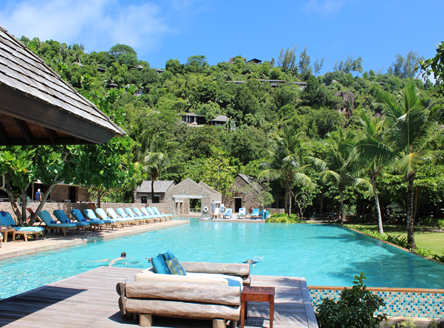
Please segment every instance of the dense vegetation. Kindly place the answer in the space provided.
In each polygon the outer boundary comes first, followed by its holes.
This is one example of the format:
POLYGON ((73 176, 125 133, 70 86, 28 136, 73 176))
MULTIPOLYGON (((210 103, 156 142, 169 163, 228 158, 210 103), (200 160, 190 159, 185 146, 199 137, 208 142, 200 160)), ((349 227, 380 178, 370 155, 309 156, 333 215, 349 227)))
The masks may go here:
MULTIPOLYGON (((443 168, 439 161, 441 157, 442 134, 440 128, 444 98, 439 94, 440 86, 418 78, 416 68, 423 59, 413 52, 398 56, 386 73, 372 70, 363 72, 362 59, 350 57, 337 63, 332 71, 319 75, 324 59, 313 62, 305 49, 298 56, 297 49, 281 50, 278 59, 256 64, 238 56, 229 61, 210 66, 203 55, 189 57, 185 64, 169 58, 161 75, 145 61, 139 60, 135 51, 127 45, 117 44, 108 51, 85 53, 83 46, 21 37, 25 44, 85 96, 90 99, 128 133, 128 137, 112 141, 109 145, 65 148, 56 152, 61 156, 53 159, 58 163, 87 163, 90 174, 70 169, 71 175, 63 178, 93 188, 99 201, 101 197, 110 201, 131 201, 132 189, 144 179, 171 179, 177 182, 189 177, 196 181, 203 181, 222 192, 231 193, 235 173, 244 173, 262 179, 267 202, 285 196, 285 210, 302 215, 338 211, 343 219, 345 213, 361 215, 372 213, 381 218, 380 209, 392 203, 400 203, 408 212, 409 242, 414 248, 413 231, 414 217, 420 209, 435 208, 441 203, 444 192, 443 168), (207 122, 219 115, 226 115, 230 120, 223 126, 192 127, 182 123, 180 113, 194 113, 204 116, 207 122), (114 149, 119 159, 113 158, 104 166, 92 162, 96 158, 103 158, 114 149), (283 80, 276 87, 263 79, 283 80), (302 91, 292 82, 307 82, 302 91), (84 156, 92 151, 96 156, 84 156)), ((0 163, 3 172, 13 175, 12 160, 0 163)), ((29 176, 17 188, 21 190, 33 179, 29 176)), ((433 62, 425 62, 422 67, 431 66, 433 62)), ((11 155, 10 149, 3 147, 3 151, 11 155)))

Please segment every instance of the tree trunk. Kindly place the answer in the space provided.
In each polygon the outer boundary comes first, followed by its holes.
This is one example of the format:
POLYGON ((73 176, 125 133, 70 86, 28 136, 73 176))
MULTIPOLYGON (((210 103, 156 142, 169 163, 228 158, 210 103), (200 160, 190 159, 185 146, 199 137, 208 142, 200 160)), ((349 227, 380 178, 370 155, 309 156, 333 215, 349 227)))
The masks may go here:
POLYGON ((98 208, 101 208, 101 201, 102 193, 100 192, 100 188, 97 192, 97 204, 98 208))
POLYGON ((378 218, 378 223, 379 233, 384 234, 383 227, 382 217, 381 212, 380 206, 379 199, 376 188, 376 177, 371 177, 371 182, 372 182, 374 198, 377 212, 378 218))
MULTIPOLYGON (((27 190, 28 188, 27 188, 21 191, 21 215, 20 224, 24 224, 26 221, 26 214, 27 190)), ((29 187, 29 183, 28 186, 29 187)))
POLYGON ((151 186, 152 188, 151 187, 152 195, 152 204, 154 204, 154 177, 152 180, 151 186))
POLYGON ((320 211, 321 216, 323 213, 323 206, 324 202, 323 204, 324 197, 324 193, 322 193, 321 196, 320 211))
POLYGON ((419 193, 419 189, 417 186, 415 189, 415 194, 414 199, 415 197, 414 207, 414 211, 413 218, 414 222, 416 221, 417 211, 417 205, 419 193))
POLYGON ((410 245, 412 249, 416 249, 416 245, 414 237, 414 218, 413 214, 414 200, 414 191, 413 187, 415 176, 415 172, 408 177, 408 202, 407 223, 407 240, 410 245))
MULTIPOLYGON (((46 202, 53 188, 60 182, 63 182, 54 180, 53 182, 47 190, 42 196, 41 201, 34 214, 31 215, 31 219, 30 220, 29 225, 33 225, 39 213, 42 209, 46 202)), ((57 178, 58 174, 56 177, 57 178)))
POLYGON ((344 211, 343 196, 343 192, 342 187, 339 188, 340 196, 340 216, 341 214, 340 223, 343 224, 344 222, 344 211))
POLYGON ((290 189, 289 200, 289 210, 288 214, 289 218, 291 216, 292 208, 292 194, 290 189))

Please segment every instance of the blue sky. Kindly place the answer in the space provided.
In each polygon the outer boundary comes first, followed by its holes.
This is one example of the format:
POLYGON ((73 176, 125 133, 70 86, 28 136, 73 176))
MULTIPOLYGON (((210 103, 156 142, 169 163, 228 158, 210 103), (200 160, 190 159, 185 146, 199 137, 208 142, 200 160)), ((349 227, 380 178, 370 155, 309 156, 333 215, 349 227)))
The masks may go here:
POLYGON ((415 0, 281 0, 274 1, 224 0, 167 0, 163 1, 121 0, 26 0, 20 1, 2 0, 0 4, 0 24, 17 37, 24 35, 31 37, 38 36, 41 40, 54 39, 68 44, 83 43, 87 52, 107 50, 116 43, 124 43, 133 47, 141 59, 148 61, 153 68, 163 68, 168 59, 178 59, 183 63, 192 55, 205 55, 208 61, 212 65, 238 55, 251 59, 269 60, 278 58, 280 49, 297 47, 298 54, 306 47, 313 63, 318 58, 326 58, 322 73, 332 70, 336 61, 345 60, 347 56, 362 57, 364 70, 372 69, 386 71, 399 52, 404 56, 412 50, 427 58, 434 57, 435 46, 444 39, 444 21, 441 16, 444 11, 444 0, 413 1, 415 0))

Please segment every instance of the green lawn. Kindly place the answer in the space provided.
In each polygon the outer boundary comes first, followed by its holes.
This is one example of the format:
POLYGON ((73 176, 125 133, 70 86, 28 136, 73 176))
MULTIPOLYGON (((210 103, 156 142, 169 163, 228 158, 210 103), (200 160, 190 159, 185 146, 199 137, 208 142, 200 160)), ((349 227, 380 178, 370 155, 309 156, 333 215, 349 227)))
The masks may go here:
MULTIPOLYGON (((415 232, 415 240, 418 248, 428 249, 434 254, 443 255, 444 249, 444 233, 434 232, 415 232)), ((384 228, 384 232, 389 234, 396 235, 407 236, 406 228, 402 226, 390 225, 386 225, 384 228)), ((378 225, 354 224, 346 224, 347 227, 352 228, 358 228, 368 229, 377 232, 378 230, 378 225)))

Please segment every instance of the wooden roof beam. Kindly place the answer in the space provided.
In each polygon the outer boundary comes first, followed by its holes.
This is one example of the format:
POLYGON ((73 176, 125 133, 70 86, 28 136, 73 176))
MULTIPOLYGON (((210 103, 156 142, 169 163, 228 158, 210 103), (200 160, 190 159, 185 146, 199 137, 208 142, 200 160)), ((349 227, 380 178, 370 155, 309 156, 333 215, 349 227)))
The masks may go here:
POLYGON ((45 127, 44 130, 45 128, 46 133, 52 144, 56 144, 57 140, 58 140, 58 136, 56 132, 56 131, 53 130, 45 127))
POLYGON ((14 118, 14 120, 19 128, 23 136, 28 143, 31 144, 31 143, 34 138, 34 137, 29 127, 26 122, 20 119, 14 118))
POLYGON ((6 130, 0 121, 0 139, 3 145, 4 143, 5 145, 9 143, 9 139, 10 139, 8 134, 6 130))

